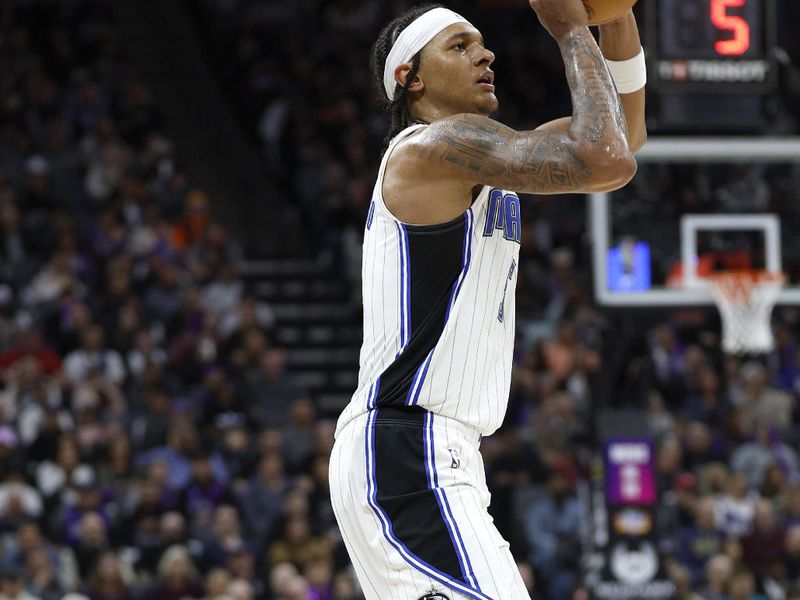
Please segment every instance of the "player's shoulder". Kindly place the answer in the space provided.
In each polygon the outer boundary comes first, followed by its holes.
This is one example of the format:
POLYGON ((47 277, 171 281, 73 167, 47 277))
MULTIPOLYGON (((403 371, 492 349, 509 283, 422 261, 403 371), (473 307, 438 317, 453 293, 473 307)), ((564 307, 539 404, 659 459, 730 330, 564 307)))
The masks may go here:
POLYGON ((450 174, 464 174, 454 167, 466 167, 465 162, 480 161, 483 157, 496 153, 498 149, 509 143, 515 131, 487 116, 469 113, 462 113, 435 120, 409 134, 397 143, 392 153, 392 162, 418 174, 423 167, 426 172, 435 176, 446 176, 450 174))
POLYGON ((411 137, 408 141, 418 148, 427 148, 452 144, 466 144, 478 146, 496 144, 499 136, 506 136, 515 132, 511 129, 488 116, 471 113, 461 113, 433 121, 426 127, 420 129, 419 134, 411 137))

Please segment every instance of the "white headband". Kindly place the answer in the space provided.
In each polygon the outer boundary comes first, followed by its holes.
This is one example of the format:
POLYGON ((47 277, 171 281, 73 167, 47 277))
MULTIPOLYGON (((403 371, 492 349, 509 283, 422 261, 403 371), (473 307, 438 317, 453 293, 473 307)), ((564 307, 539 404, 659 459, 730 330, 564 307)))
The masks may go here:
POLYGON ((394 43, 387 57, 384 70, 384 87, 389 100, 394 100, 394 93, 397 83, 395 79, 395 69, 399 66, 410 61, 413 57, 417 53, 440 32, 449 26, 461 22, 469 23, 466 19, 451 10, 440 7, 431 10, 423 14, 415 20, 402 31, 394 43))

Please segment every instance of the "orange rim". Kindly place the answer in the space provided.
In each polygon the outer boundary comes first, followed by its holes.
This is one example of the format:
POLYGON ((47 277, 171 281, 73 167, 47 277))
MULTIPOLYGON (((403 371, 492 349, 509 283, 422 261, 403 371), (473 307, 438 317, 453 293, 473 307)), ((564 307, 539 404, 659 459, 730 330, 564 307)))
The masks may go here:
POLYGON ((705 277, 719 294, 734 301, 739 300, 748 301, 753 290, 759 286, 765 285, 779 287, 783 287, 786 277, 784 273, 778 273, 757 269, 747 269, 743 270, 737 270, 717 272, 705 277))

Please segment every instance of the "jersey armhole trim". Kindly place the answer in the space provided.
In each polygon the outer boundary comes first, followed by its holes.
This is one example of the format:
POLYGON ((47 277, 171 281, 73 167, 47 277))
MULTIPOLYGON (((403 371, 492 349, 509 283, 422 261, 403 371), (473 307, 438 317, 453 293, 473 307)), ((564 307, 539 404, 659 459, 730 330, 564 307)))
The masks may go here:
POLYGON ((428 127, 423 123, 419 123, 401 131, 389 145, 383 157, 373 195, 373 200, 376 200, 375 204, 388 215, 390 219, 414 232, 421 233, 429 229, 437 230, 440 227, 462 222, 467 211, 472 208, 488 186, 483 187, 473 203, 464 212, 448 221, 444 221, 440 223, 410 223, 397 218, 389 209, 383 197, 383 182, 389 162, 389 158, 391 154, 398 146, 420 130, 423 127, 428 127))
POLYGON ((374 197, 377 201, 376 203, 391 219, 400 224, 406 226, 425 227, 425 224, 415 224, 404 222, 393 214, 386 205, 383 195, 383 185, 386 171, 390 157, 394 150, 402 143, 421 130, 427 124, 417 124, 409 127, 399 133, 392 141, 386 151, 382 159, 374 192, 374 197))
POLYGON ((391 154, 398 146, 427 125, 420 123, 409 127, 402 131, 392 140, 383 157, 379 169, 378 176, 373 193, 373 201, 392 221, 405 227, 411 232, 422 233, 428 230, 435 230, 462 222, 468 210, 475 208, 487 190, 492 188, 487 185, 483 186, 471 205, 462 213, 451 220, 439 223, 430 223, 418 224, 402 221, 389 210, 385 203, 382 190, 386 171, 391 154))

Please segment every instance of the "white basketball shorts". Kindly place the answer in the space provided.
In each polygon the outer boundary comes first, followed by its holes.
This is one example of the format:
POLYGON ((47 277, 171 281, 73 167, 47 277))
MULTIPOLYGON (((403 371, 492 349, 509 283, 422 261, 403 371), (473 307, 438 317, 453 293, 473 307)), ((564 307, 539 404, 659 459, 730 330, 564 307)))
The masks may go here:
POLYGON ((354 419, 341 430, 334 445, 330 462, 330 480, 332 505, 347 549, 367 600, 415 600, 429 596, 434 599, 511 600, 530 600, 506 541, 499 534, 487 509, 490 500, 479 445, 480 437, 476 430, 459 422, 413 407, 403 408, 376 408, 354 419))

